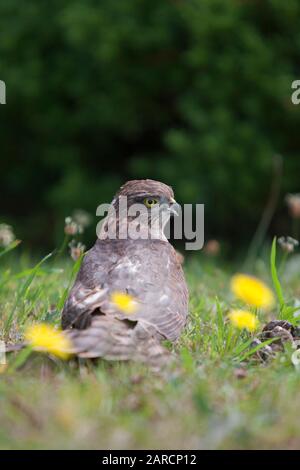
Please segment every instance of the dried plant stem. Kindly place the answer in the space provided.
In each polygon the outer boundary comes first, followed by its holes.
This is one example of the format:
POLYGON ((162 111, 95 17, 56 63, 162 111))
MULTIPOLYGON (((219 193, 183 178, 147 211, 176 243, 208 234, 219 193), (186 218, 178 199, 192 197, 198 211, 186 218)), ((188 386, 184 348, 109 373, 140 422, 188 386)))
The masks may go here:
POLYGON ((253 263, 256 258, 265 238, 268 229, 276 208, 280 192, 281 185, 282 179, 282 169, 283 163, 281 155, 274 155, 273 160, 273 177, 268 200, 263 212, 262 216, 251 242, 246 259, 244 265, 245 269, 249 269, 253 264, 253 263))

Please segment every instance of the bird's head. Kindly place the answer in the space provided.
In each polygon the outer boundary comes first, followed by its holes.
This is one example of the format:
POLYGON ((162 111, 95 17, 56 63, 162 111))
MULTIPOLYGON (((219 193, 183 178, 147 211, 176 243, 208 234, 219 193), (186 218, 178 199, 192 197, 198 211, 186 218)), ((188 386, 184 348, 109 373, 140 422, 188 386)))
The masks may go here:
MULTIPOLYGON (((125 183, 119 190, 112 201, 112 205, 117 215, 117 225, 122 226, 129 223, 138 224, 140 230, 145 229, 149 234, 149 228, 151 233, 151 239, 155 238, 164 239, 163 231, 166 224, 169 220, 171 215, 178 214, 179 207, 174 198, 174 194, 171 187, 161 182, 148 179, 143 180, 132 180, 125 183)), ((141 238, 147 238, 142 236, 141 238)))
POLYGON ((120 189, 116 195, 113 202, 117 204, 120 197, 126 197, 128 208, 134 204, 143 204, 148 211, 155 208, 172 213, 176 213, 176 208, 177 204, 174 198, 174 193, 171 187, 161 182, 149 179, 144 180, 132 180, 125 183, 120 189))

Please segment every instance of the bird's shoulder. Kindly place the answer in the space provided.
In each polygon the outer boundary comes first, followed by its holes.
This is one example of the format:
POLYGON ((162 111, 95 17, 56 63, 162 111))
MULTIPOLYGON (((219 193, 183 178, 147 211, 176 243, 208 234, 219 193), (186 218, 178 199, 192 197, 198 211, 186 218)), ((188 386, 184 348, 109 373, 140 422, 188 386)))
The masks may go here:
POLYGON ((86 253, 80 269, 78 279, 88 281, 91 276, 96 275, 98 282, 115 268, 120 268, 120 264, 125 266, 127 260, 132 264, 141 264, 139 265, 151 264, 153 267, 159 265, 167 265, 171 263, 174 265, 180 265, 176 252, 170 243, 162 240, 97 240, 94 246, 86 253))

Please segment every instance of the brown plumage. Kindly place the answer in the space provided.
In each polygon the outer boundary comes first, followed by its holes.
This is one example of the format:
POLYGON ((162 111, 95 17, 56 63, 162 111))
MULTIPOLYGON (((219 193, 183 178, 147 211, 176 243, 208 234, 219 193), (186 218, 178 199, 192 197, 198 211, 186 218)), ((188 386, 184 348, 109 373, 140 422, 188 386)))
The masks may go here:
MULTIPOLYGON (((102 239, 98 239, 92 249, 86 254, 74 285, 66 301, 62 315, 62 325, 74 346, 72 352, 81 357, 101 357, 111 360, 133 360, 147 362, 154 366, 168 360, 168 351, 160 344, 164 338, 174 342, 179 336, 186 322, 188 310, 188 293, 181 265, 174 249, 164 236, 162 229, 156 239, 102 239), (133 313, 124 313, 112 302, 111 295, 115 292, 130 294, 137 302, 138 309, 133 313)), ((173 191, 168 185, 152 180, 137 180, 128 182, 120 188, 113 201, 114 207, 118 207, 119 196, 128 197, 128 206, 145 198, 154 198, 159 202, 158 207, 164 202, 169 212, 174 202, 173 191)), ((118 219, 118 225, 123 222, 118 219)))

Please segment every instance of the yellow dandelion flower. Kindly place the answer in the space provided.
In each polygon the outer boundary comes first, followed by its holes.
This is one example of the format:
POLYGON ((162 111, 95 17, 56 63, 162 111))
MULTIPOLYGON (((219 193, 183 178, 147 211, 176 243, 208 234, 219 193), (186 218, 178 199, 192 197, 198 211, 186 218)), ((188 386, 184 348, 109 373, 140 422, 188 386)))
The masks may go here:
POLYGON ((246 329, 251 332, 255 330, 259 326, 259 322, 257 318, 254 314, 249 311, 241 310, 235 309, 237 310, 231 310, 228 316, 231 322, 236 328, 241 329, 246 329))
POLYGON ((125 313, 130 314, 135 313, 137 309, 137 303, 135 299, 130 295, 125 293, 119 292, 115 292, 111 295, 111 299, 114 305, 120 310, 125 313))
POLYGON ((273 306, 275 301, 273 292, 260 280, 252 276, 247 275, 243 274, 237 274, 231 278, 231 289, 234 294, 238 298, 242 300, 247 304, 260 308, 267 309, 273 306))
POLYGON ((48 352, 62 359, 67 359, 69 355, 67 351, 71 348, 71 344, 67 337, 60 331, 55 329, 49 325, 42 323, 40 324, 32 325, 26 330, 25 334, 25 338, 32 348, 36 350, 44 352, 48 352))

